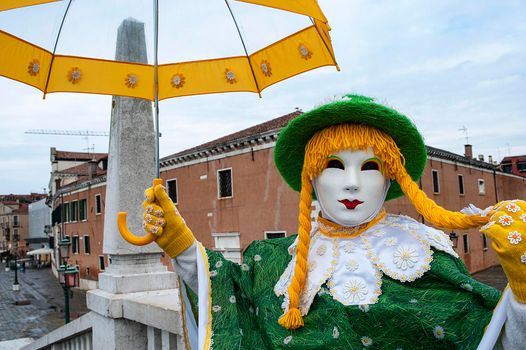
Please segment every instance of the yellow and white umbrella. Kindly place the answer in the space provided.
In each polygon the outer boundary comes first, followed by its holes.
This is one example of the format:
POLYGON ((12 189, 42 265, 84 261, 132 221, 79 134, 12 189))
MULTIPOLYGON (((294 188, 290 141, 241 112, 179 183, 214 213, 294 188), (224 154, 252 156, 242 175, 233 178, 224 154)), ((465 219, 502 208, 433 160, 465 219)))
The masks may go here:
POLYGON ((192 95, 230 92, 252 92, 260 94, 264 89, 276 83, 307 71, 324 66, 337 66, 329 33, 330 27, 316 0, 252 0, 222 1, 144 0, 2 0, 0 4, 0 75, 34 87, 46 94, 57 92, 67 92, 125 96, 153 101, 155 106, 154 124, 156 139, 156 173, 159 178, 159 100, 192 95), (112 58, 115 43, 108 39, 120 21, 129 14, 133 16, 148 16, 151 26, 153 64, 118 61, 112 58), (220 48, 220 55, 208 57, 195 57, 196 46, 220 48), (55 32, 44 40, 44 27, 49 22, 55 22, 55 32), (199 20, 214 28, 212 32, 203 34, 199 20), (228 24, 215 22, 219 14, 227 18, 228 24), (273 14, 290 16, 281 21, 273 20, 273 14), (244 10, 248 15, 244 22, 237 10, 244 10), (280 34, 281 27, 295 29, 288 33, 280 34), (107 46, 106 55, 99 53, 107 46), (246 34, 251 28, 255 35, 246 34), (190 14, 185 13, 192 9, 198 9, 190 14), (189 39, 194 33, 198 39, 189 39), (262 39, 262 44, 252 38, 262 39), (225 45, 218 43, 226 39, 225 45))

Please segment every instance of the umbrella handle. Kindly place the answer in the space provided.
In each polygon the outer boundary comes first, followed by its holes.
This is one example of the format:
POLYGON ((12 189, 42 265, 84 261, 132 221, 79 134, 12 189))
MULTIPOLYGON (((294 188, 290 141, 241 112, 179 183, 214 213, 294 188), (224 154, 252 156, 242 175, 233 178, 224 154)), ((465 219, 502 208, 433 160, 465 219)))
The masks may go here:
MULTIPOLYGON (((128 230, 126 221, 127 213, 125 212, 119 212, 117 219, 118 228, 121 235, 126 241, 134 245, 143 246, 152 242, 157 238, 153 234, 149 233, 143 236, 137 236, 128 230)), ((162 185, 162 179, 157 178, 153 180, 153 188, 157 185, 162 185)))

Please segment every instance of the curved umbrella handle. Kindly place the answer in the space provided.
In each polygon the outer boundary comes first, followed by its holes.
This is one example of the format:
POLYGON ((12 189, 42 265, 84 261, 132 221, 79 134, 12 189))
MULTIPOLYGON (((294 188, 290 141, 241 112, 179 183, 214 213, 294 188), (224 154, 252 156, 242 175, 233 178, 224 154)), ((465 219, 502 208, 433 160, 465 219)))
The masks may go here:
MULTIPOLYGON (((157 238, 153 234, 149 233, 143 236, 137 236, 128 230, 126 221, 127 213, 125 212, 119 212, 117 219, 118 228, 121 235, 126 241, 132 244, 139 246, 143 246, 152 242, 157 238)), ((162 185, 162 179, 157 178, 153 180, 153 188, 157 185, 162 185)))

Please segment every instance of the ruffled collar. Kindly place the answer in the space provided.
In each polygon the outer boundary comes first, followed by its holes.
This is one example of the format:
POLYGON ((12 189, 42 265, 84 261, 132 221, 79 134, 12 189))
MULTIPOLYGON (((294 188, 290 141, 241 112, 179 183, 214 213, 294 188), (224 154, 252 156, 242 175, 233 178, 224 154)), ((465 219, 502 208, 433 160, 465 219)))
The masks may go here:
POLYGON ((351 227, 343 226, 337 224, 330 221, 319 216, 317 220, 318 224, 318 232, 323 235, 332 238, 353 238, 368 230, 379 222, 384 219, 386 214, 385 210, 382 210, 374 219, 366 223, 356 226, 351 227))
MULTIPOLYGON (((382 278, 384 274, 398 281, 407 282, 416 280, 429 270, 432 259, 432 247, 457 257, 448 236, 442 232, 422 224, 409 217, 389 214, 380 219, 358 235, 354 234, 347 236, 329 237, 322 233, 324 222, 319 220, 313 227, 307 265, 308 270, 304 287, 300 296, 300 309, 303 315, 307 314, 313 301, 323 284, 327 285, 333 298, 345 305, 359 305, 376 303, 382 292, 382 278)), ((296 260, 295 254, 297 239, 288 249, 293 257, 274 288, 276 295, 285 295, 283 309, 288 310, 288 290, 292 277, 296 260)))

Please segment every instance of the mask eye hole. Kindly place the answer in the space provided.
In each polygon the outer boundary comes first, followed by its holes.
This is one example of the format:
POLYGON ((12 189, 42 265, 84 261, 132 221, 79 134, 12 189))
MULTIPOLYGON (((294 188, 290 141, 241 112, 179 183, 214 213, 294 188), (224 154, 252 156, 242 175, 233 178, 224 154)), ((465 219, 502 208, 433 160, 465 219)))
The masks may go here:
POLYGON ((362 171, 366 171, 373 170, 380 171, 381 167, 379 160, 375 159, 371 159, 366 161, 362 164, 361 169, 362 171))
POLYGON ((330 158, 327 163, 326 168, 335 168, 339 169, 344 170, 344 166, 341 160, 334 158, 330 158))

